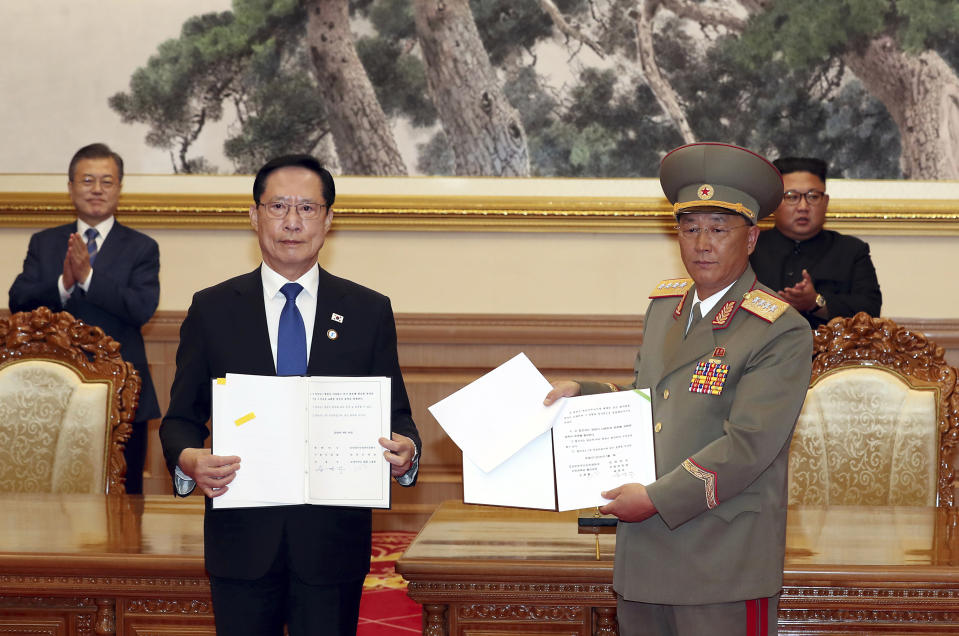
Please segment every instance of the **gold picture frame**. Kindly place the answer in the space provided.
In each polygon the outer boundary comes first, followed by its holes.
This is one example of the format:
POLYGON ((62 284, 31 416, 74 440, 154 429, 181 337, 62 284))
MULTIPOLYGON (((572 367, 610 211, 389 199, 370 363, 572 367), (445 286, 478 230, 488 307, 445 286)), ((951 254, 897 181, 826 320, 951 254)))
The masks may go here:
MULTIPOLYGON (((672 208, 660 193, 657 179, 547 179, 339 177, 333 228, 344 230, 620 233, 663 233, 673 227, 672 208)), ((880 181, 830 180, 829 228, 861 234, 924 235, 932 236, 959 235, 959 182, 880 181), (882 198, 883 193, 896 193, 897 197, 882 198)), ((252 176, 200 177, 169 175, 147 176, 128 175, 118 211, 128 225, 143 228, 219 229, 247 227, 252 176)), ((0 227, 47 227, 72 220, 74 215, 62 175, 0 175, 0 227)))

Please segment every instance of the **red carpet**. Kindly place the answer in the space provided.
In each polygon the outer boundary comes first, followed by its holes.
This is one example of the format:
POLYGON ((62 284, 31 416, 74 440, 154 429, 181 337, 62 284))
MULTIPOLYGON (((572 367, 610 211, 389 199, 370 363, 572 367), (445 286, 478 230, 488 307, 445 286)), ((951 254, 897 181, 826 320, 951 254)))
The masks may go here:
POLYGON ((422 633, 422 607, 406 596, 406 582, 394 571, 394 563, 416 535, 412 532, 373 532, 371 572, 366 579, 360 607, 360 615, 357 636, 408 636, 422 633))

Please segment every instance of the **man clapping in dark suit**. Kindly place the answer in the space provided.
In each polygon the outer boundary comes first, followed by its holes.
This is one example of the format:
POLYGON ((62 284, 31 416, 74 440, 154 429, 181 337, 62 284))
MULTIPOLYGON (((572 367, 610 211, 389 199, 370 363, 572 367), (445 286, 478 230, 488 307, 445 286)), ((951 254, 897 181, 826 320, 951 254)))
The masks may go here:
POLYGON ((141 328, 154 314, 159 302, 159 249, 154 239, 121 224, 115 219, 123 178, 123 159, 105 144, 97 143, 79 149, 69 164, 68 190, 77 215, 75 222, 41 231, 31 237, 22 273, 18 275, 9 291, 10 312, 29 311, 44 305, 55 311, 65 310, 89 324, 97 326, 121 344, 121 357, 133 364, 142 379, 138 408, 134 416, 132 433, 125 447, 127 493, 142 493, 142 477, 147 445, 147 421, 161 416, 147 361, 141 328))
MULTIPOLYGON (((331 226, 335 190, 332 176, 312 156, 293 155, 276 158, 262 167, 255 178, 250 220, 259 240, 263 263, 258 269, 196 293, 181 330, 170 406, 159 432, 177 493, 185 496, 197 486, 210 499, 224 494, 237 473, 241 457, 213 455, 203 447, 211 411, 211 380, 232 373, 271 375, 381 376, 392 378, 391 437, 379 439, 393 476, 402 485, 414 485, 421 447, 398 362, 395 325, 389 298, 357 284, 328 273, 319 267, 316 259, 331 226)), ((204 531, 205 559, 210 578, 217 633, 233 636, 280 636, 285 623, 291 636, 317 634, 352 634, 356 632, 363 579, 369 570, 372 516, 370 509, 311 505, 213 509, 208 498, 204 531)))

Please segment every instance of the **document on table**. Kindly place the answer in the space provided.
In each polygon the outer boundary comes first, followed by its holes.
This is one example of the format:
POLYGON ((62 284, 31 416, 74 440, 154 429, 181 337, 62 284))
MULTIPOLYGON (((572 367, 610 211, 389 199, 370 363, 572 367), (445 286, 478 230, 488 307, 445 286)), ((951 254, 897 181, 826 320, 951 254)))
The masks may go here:
POLYGON ((225 508, 306 504, 389 508, 389 465, 378 442, 379 437, 390 438, 390 377, 286 377, 228 374, 225 378, 213 379, 212 400, 213 453, 217 455, 238 455, 241 459, 241 466, 226 493, 212 500, 213 508, 225 508))
POLYGON ((557 510, 571 510, 601 505, 607 502, 599 493, 628 482, 651 483, 655 480, 651 406, 648 391, 625 391, 562 399, 547 408, 542 403, 551 386, 524 354, 519 355, 428 409, 463 452, 464 502, 557 510))

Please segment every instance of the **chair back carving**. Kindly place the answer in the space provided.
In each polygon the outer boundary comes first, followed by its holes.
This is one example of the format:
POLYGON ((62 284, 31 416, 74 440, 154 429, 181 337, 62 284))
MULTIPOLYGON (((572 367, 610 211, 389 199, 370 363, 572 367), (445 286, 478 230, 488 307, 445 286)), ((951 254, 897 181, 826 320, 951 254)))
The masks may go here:
POLYGON ((811 504, 914 505, 954 506, 955 458, 959 436, 959 396, 956 392, 957 371, 945 362, 943 349, 920 333, 912 332, 885 318, 873 318, 862 312, 851 318, 835 318, 815 331, 811 382, 790 450, 789 503, 811 504))
POLYGON ((119 344, 97 327, 86 324, 66 312, 55 313, 44 306, 30 312, 20 312, 0 321, 0 492, 92 492, 123 493, 126 469, 123 447, 131 432, 131 423, 137 405, 141 381, 131 363, 121 360, 119 344))

